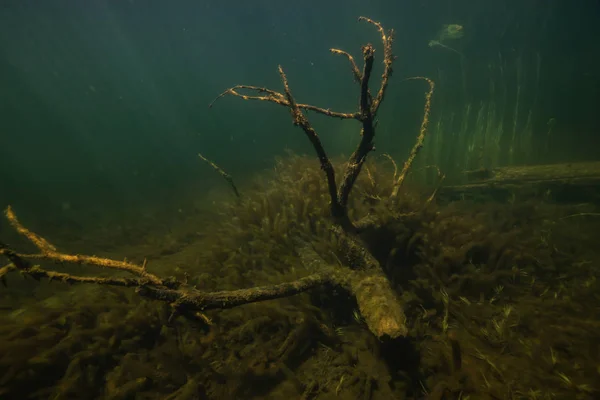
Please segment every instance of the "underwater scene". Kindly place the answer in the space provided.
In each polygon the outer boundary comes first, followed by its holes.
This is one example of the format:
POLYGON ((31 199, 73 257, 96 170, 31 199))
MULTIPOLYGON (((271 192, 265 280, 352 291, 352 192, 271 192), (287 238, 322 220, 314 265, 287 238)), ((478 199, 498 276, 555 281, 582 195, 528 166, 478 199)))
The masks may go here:
POLYGON ((47 399, 233 400, 258 399, 373 400, 600 399, 600 3, 596 0, 335 0, 325 1, 223 0, 3 0, 0 11, 0 400, 47 399))

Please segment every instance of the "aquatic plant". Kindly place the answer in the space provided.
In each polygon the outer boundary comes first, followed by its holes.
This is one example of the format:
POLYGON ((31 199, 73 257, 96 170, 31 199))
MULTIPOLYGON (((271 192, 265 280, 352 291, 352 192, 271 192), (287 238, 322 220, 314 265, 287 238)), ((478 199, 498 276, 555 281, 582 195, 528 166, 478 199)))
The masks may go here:
MULTIPOLYGON (((74 286, 37 284, 6 275, 9 286, 0 295, 12 295, 24 284, 28 295, 13 296, 11 311, 0 315, 0 370, 6 371, 0 378, 0 397, 13 398, 139 398, 314 398, 460 398, 591 398, 598 393, 596 339, 598 328, 598 255, 594 251, 599 222, 597 208, 579 206, 572 208, 517 199, 511 204, 459 202, 443 204, 443 196, 418 195, 410 178, 392 208, 385 204, 399 173, 389 159, 371 157, 356 181, 348 209, 351 221, 371 221, 360 235, 382 267, 403 304, 410 338, 380 340, 370 332, 358 306, 348 291, 326 285, 304 294, 234 308, 224 312, 217 310, 177 315, 168 304, 139 296, 132 290, 101 285, 74 286), (43 293, 30 294, 41 288, 52 294, 45 300, 43 293)), ((168 276, 172 273, 191 288, 205 293, 297 280, 330 265, 359 267, 361 261, 330 227, 329 198, 319 165, 312 157, 289 154, 276 160, 275 168, 240 186, 240 198, 232 197, 217 203, 220 215, 207 223, 188 214, 184 226, 203 235, 168 256, 151 256, 145 268, 168 276)), ((336 174, 344 173, 345 160, 331 159, 336 174)), ((96 237, 90 233, 85 241, 96 244, 96 237)))
POLYGON ((451 40, 456 40, 462 38, 464 35, 464 29, 462 25, 456 24, 448 24, 442 26, 441 30, 437 33, 436 38, 429 41, 428 44, 429 47, 435 47, 437 46, 449 50, 458 54, 462 57, 464 55, 452 47, 448 46, 444 42, 451 40))
MULTIPOLYGON (((540 116, 538 111, 540 82, 542 70, 542 57, 538 51, 527 56, 500 53, 491 59, 484 70, 477 70, 477 66, 461 61, 460 72, 462 76, 464 102, 457 102, 454 94, 448 97, 440 96, 436 105, 431 128, 428 134, 428 144, 418 164, 427 165, 434 164, 444 170, 449 181, 464 182, 466 173, 503 166, 532 165, 554 161, 552 146, 556 144, 552 137, 556 127, 556 120, 551 118, 546 124, 546 132, 535 135, 535 120, 540 116), (485 76, 485 84, 478 82, 485 76), (467 74, 471 67, 473 73, 467 74)), ((448 89, 440 75, 442 93, 448 89)))

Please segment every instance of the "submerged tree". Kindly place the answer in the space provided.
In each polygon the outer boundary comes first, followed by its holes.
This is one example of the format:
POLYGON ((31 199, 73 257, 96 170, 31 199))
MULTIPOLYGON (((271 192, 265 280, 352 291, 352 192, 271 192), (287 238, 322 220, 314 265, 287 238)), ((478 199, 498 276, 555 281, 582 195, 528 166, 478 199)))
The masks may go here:
MULTIPOLYGON (((170 303, 174 312, 196 318, 202 310, 230 308, 244 304, 294 295, 326 284, 345 288, 356 297, 360 312, 372 332, 378 337, 399 337, 407 334, 404 311, 379 263, 361 238, 360 232, 375 223, 368 218, 358 221, 351 221, 348 211, 348 200, 369 153, 374 149, 375 120, 384 98, 392 72, 394 57, 392 53, 393 31, 386 31, 381 24, 361 16, 358 21, 364 21, 376 27, 382 39, 384 68, 378 92, 372 94, 369 87, 375 56, 375 49, 370 43, 362 47, 363 65, 361 70, 352 56, 343 50, 331 49, 332 53, 345 56, 350 64, 352 74, 359 87, 359 105, 357 111, 348 113, 338 112, 308 104, 298 103, 292 94, 288 79, 282 67, 278 68, 283 84, 283 93, 259 86, 237 85, 225 91, 217 99, 230 95, 247 100, 268 101, 288 108, 294 124, 302 129, 314 148, 327 182, 332 222, 331 228, 339 238, 350 265, 340 266, 328 265, 313 249, 310 243, 300 237, 296 238, 296 251, 301 262, 318 272, 294 281, 275 285, 229 291, 203 292, 174 277, 162 278, 148 271, 145 261, 143 265, 92 256, 62 253, 46 240, 22 225, 10 207, 5 212, 7 218, 15 229, 33 243, 40 252, 36 254, 21 254, 0 242, 0 253, 11 262, 0 270, 0 279, 4 280, 7 273, 15 270, 38 279, 42 278, 55 279, 70 283, 91 283, 135 288, 140 295, 170 303), (361 140, 349 159, 339 184, 332 164, 315 130, 305 115, 306 110, 337 118, 354 119, 361 124, 361 140), (130 278, 85 277, 45 269, 32 263, 37 260, 91 265, 125 271, 134 276, 130 278), (249 90, 253 94, 242 94, 241 90, 249 90)), ((433 83, 430 79, 422 78, 428 81, 430 89, 426 97, 425 114, 417 141, 395 182, 390 199, 396 198, 415 157, 422 146, 427 126, 433 83)), ((228 181, 239 195, 229 176, 213 164, 228 181)))

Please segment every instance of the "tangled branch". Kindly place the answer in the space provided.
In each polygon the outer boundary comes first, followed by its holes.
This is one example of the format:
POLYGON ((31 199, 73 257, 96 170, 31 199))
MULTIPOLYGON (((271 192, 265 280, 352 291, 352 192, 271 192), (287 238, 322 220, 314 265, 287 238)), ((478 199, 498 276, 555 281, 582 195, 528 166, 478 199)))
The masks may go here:
POLYGON ((147 271, 145 262, 141 266, 130 262, 92 256, 64 253, 60 252, 44 238, 23 226, 17 218, 12 209, 8 206, 5 215, 13 227, 36 246, 40 252, 35 254, 19 254, 0 241, 0 256, 7 258, 10 263, 0 269, 0 279, 6 286, 6 274, 15 271, 38 280, 44 278, 71 284, 83 283, 135 288, 139 295, 152 299, 169 303, 176 314, 192 315, 207 310, 231 308, 245 304, 292 296, 326 284, 343 287, 355 295, 371 331, 379 336, 395 337, 406 334, 404 314, 397 304, 392 289, 387 284, 387 291, 382 293, 380 289, 382 276, 368 267, 355 271, 342 267, 328 265, 305 243, 298 239, 298 256, 303 263, 312 263, 311 268, 320 272, 293 281, 273 285, 228 291, 204 292, 172 277, 162 278, 147 271), (31 264, 30 260, 82 264, 129 272, 135 276, 126 278, 82 276, 45 269, 38 265, 31 264))
MULTIPOLYGON (((319 272, 291 282, 231 291, 203 292, 173 277, 163 278, 148 271, 146 262, 139 265, 126 260, 120 261, 94 256, 63 253, 45 239, 22 225, 11 208, 7 208, 5 215, 17 232, 27 238, 40 252, 33 254, 21 254, 0 243, 0 255, 8 259, 10 264, 0 269, 0 278, 4 283, 7 273, 14 271, 39 279, 43 278, 59 280, 68 283, 90 283, 124 287, 135 287, 139 295, 169 303, 176 312, 188 314, 211 309, 224 309, 250 303, 294 295, 325 284, 343 287, 356 298, 360 311, 371 331, 378 337, 388 336, 394 338, 407 335, 406 322, 403 309, 381 267, 360 238, 347 210, 350 193, 369 153, 374 149, 375 119, 383 101, 391 74, 394 57, 392 53, 393 30, 386 32, 380 23, 361 16, 359 20, 375 26, 379 32, 382 40, 384 69, 378 91, 373 97, 368 87, 373 68, 375 50, 371 44, 362 46, 363 64, 362 71, 348 52, 331 48, 332 53, 345 56, 349 61, 354 78, 360 87, 358 111, 344 113, 297 102, 292 94, 288 79, 282 67, 278 68, 284 89, 283 93, 257 86, 237 85, 223 92, 210 105, 228 94, 246 100, 268 101, 288 108, 294 125, 301 127, 314 148, 326 177, 330 200, 331 214, 335 223, 332 228, 352 265, 348 266, 331 266, 318 256, 310 244, 297 239, 296 253, 301 262, 319 272), (304 111, 312 111, 332 117, 358 120, 361 124, 361 140, 349 159, 340 186, 337 185, 334 169, 317 133, 306 116, 304 111), (120 278, 79 276, 42 268, 31 261, 84 264, 130 273, 132 277, 120 278), (242 94, 239 90, 248 90, 255 93, 251 95, 242 94)), ((400 186, 423 141, 427 125, 433 82, 425 78, 430 83, 431 89, 426 99, 425 119, 415 147, 398 178, 396 187, 400 186)), ((238 197, 237 189, 226 172, 200 154, 203 160, 208 163, 228 181, 238 197)))
POLYGON ((314 274, 289 283, 230 291, 210 292, 202 292, 174 278, 162 278, 146 271, 147 263, 139 265, 126 261, 119 261, 100 257, 60 252, 44 238, 24 227, 17 218, 12 208, 8 207, 5 212, 6 217, 14 228, 31 242, 41 252, 33 254, 22 254, 16 252, 0 241, 0 254, 9 260, 10 264, 0 269, 0 279, 4 279, 9 272, 17 271, 37 279, 45 278, 72 284, 77 283, 90 283, 124 287, 135 287, 141 295, 157 300, 167 301, 179 309, 188 308, 199 310, 222 309, 234 307, 238 305, 294 295, 332 281, 332 274, 326 270, 318 274, 314 274), (135 276, 124 278, 112 278, 81 276, 45 269, 37 265, 32 264, 30 260, 89 265, 127 272, 135 276))
POLYGON ((360 17, 358 21, 363 21, 375 26, 380 34, 383 46, 383 59, 384 69, 381 79, 380 87, 374 99, 369 90, 369 83, 373 66, 375 50, 371 44, 363 45, 362 50, 364 64, 361 72, 353 57, 348 52, 337 49, 331 49, 331 53, 345 56, 349 61, 354 79, 360 84, 359 108, 356 112, 346 113, 333 111, 308 104, 298 103, 292 95, 288 79, 280 65, 278 69, 284 88, 284 94, 264 87, 248 85, 237 85, 224 91, 208 107, 212 107, 216 101, 227 95, 231 95, 246 100, 254 100, 271 102, 289 108, 294 125, 301 127, 304 131, 316 152, 322 168, 326 176, 331 204, 331 213, 336 223, 348 231, 355 231, 354 227, 348 216, 347 205, 352 188, 368 155, 374 148, 373 140, 375 135, 374 121, 385 94, 392 71, 394 57, 392 53, 393 30, 386 32, 380 23, 365 17, 360 17), (325 115, 345 119, 354 119, 362 123, 361 139, 357 148, 349 158, 341 183, 338 188, 334 171, 328 156, 316 132, 304 114, 304 110, 312 111, 325 115), (238 91, 243 89, 258 93, 256 95, 244 95, 238 91))

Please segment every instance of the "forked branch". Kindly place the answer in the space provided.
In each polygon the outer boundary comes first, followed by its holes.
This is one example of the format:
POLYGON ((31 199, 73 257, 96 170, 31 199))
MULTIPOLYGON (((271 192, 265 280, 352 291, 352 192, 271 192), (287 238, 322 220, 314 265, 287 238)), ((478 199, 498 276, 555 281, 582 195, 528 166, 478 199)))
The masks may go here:
MULTIPOLYGON (((226 90, 218 96, 209 104, 209 108, 212 108, 217 101, 227 95, 230 95, 241 98, 244 100, 254 100, 270 102, 290 108, 290 104, 286 99, 284 95, 278 92, 266 88, 247 85, 237 85, 226 90), (240 89, 244 89, 256 92, 263 95, 246 95, 239 92, 240 89)), ((360 113, 347 113, 331 111, 331 110, 307 104, 296 104, 301 109, 311 111, 331 117, 346 119, 360 119, 360 113)))
POLYGON ((230 308, 242 304, 289 296, 308 290, 316 286, 331 282, 333 276, 328 269, 293 282, 275 285, 230 291, 210 292, 202 292, 174 278, 162 278, 146 271, 146 263, 139 265, 126 261, 119 261, 106 258, 60 252, 44 238, 23 226, 17 218, 10 206, 5 211, 6 217, 14 228, 38 249, 40 253, 30 254, 17 253, 0 241, 0 254, 9 260, 10 264, 0 269, 0 279, 5 279, 5 275, 15 270, 37 279, 43 278, 62 281, 66 283, 91 283, 124 287, 136 287, 140 294, 153 299, 167 301, 177 306, 178 309, 190 307, 198 311, 219 308, 230 308), (112 278, 74 275, 45 269, 33 264, 29 260, 88 265, 129 272, 134 277, 120 278, 112 278))
POLYGON ((239 97, 245 100, 254 100, 271 102, 289 108, 294 125, 300 126, 304 131, 316 152, 323 170, 326 176, 331 204, 331 213, 336 223, 348 231, 354 231, 354 227, 348 216, 347 205, 352 188, 359 174, 368 154, 374 149, 373 141, 375 134, 374 121, 385 94, 392 71, 394 57, 392 53, 393 31, 386 32, 380 23, 365 17, 360 17, 358 21, 365 21, 375 26, 380 33, 383 46, 383 55, 384 70, 381 80, 380 87, 375 98, 370 94, 369 83, 373 66, 375 50, 371 44, 364 45, 362 49, 364 65, 361 71, 352 56, 347 52, 337 49, 331 49, 332 53, 345 56, 349 61, 354 79, 360 84, 359 103, 358 111, 350 113, 337 112, 307 104, 298 103, 292 96, 288 79, 280 65, 278 69, 284 86, 284 94, 264 87, 246 85, 237 85, 226 90, 211 103, 210 108, 214 105, 215 101, 227 95, 239 97), (324 149, 318 135, 304 114, 304 110, 312 111, 332 117, 347 119, 355 119, 361 122, 362 126, 360 143, 349 159, 341 184, 337 186, 335 173, 327 154, 324 149), (245 95, 239 92, 240 88, 258 93, 256 95, 245 95))
POLYGON ((66 254, 59 251, 42 237, 23 226, 10 207, 4 213, 14 228, 33 243, 40 252, 35 254, 19 254, 0 241, 0 256, 4 256, 10 263, 0 269, 0 279, 6 286, 6 275, 14 270, 38 280, 42 278, 61 281, 68 284, 83 283, 136 288, 137 293, 148 298, 169 303, 176 313, 188 315, 206 310, 232 308, 240 305, 290 296, 327 284, 344 287, 355 296, 372 332, 379 337, 385 336, 396 337, 406 334, 404 314, 396 301, 392 289, 382 281, 382 275, 365 267, 360 271, 354 271, 343 267, 327 265, 306 243, 299 241, 298 254, 302 262, 312 263, 311 268, 318 272, 296 280, 279 284, 228 291, 204 292, 174 278, 162 278, 146 271, 146 263, 140 266, 133 263, 92 256, 66 254), (33 264, 30 260, 64 263, 73 263, 84 264, 129 272, 133 277, 116 278, 110 277, 81 276, 52 270, 48 270, 33 264), (388 289, 385 293, 376 288, 382 285, 388 289))
MULTIPOLYGON (((4 280, 6 274, 15 270, 35 278, 57 279, 70 283, 91 283, 135 288, 140 295, 170 303, 175 310, 184 313, 219 308, 228 308, 248 303, 289 296, 326 284, 341 286, 353 294, 369 328, 378 337, 388 336, 393 338, 407 334, 403 309, 379 264, 363 244, 356 233, 355 227, 348 217, 348 200, 353 186, 369 153, 374 149, 375 118, 384 97, 392 71, 393 57, 392 53, 393 31, 386 32, 379 23, 361 16, 360 21, 368 22, 378 28, 383 45, 383 57, 384 69, 379 89, 374 97, 368 89, 373 67, 375 50, 370 43, 362 47, 364 65, 361 72, 351 54, 335 49, 331 52, 346 56, 350 63, 353 75, 360 85, 358 111, 350 113, 343 113, 297 102, 294 98, 286 75, 280 66, 279 72, 284 88, 284 93, 257 86, 237 85, 220 94, 215 101, 227 95, 249 100, 268 101, 288 108, 294 124, 302 128, 314 148, 326 177, 331 204, 331 211, 335 224, 332 229, 338 236, 346 254, 350 256, 353 266, 331 266, 319 257, 309 244, 298 240, 296 251, 302 263, 318 272, 292 282, 275 285, 230 291, 202 292, 175 278, 163 278, 147 271, 146 261, 141 266, 128 261, 119 261, 93 256, 62 253, 42 237, 24 227, 19 221, 10 207, 6 210, 6 216, 14 228, 33 243, 40 252, 35 254, 20 254, 0 242, 0 254, 9 260, 10 264, 0 269, 0 279, 4 280), (360 142, 348 161, 341 183, 338 188, 333 167, 317 133, 303 111, 312 111, 332 117, 358 120, 362 125, 360 142), (84 264, 128 272, 134 276, 126 278, 114 278, 79 276, 57 271, 47 270, 33 264, 29 260, 84 264), (242 94, 239 90, 248 90, 256 94, 250 95, 242 94)), ((419 149, 413 152, 401 174, 402 179, 419 149)), ((422 143, 425 122, 418 142, 422 143)), ((217 167, 218 171, 227 179, 228 175, 217 167)), ((403 182, 399 179, 397 187, 403 182)))

